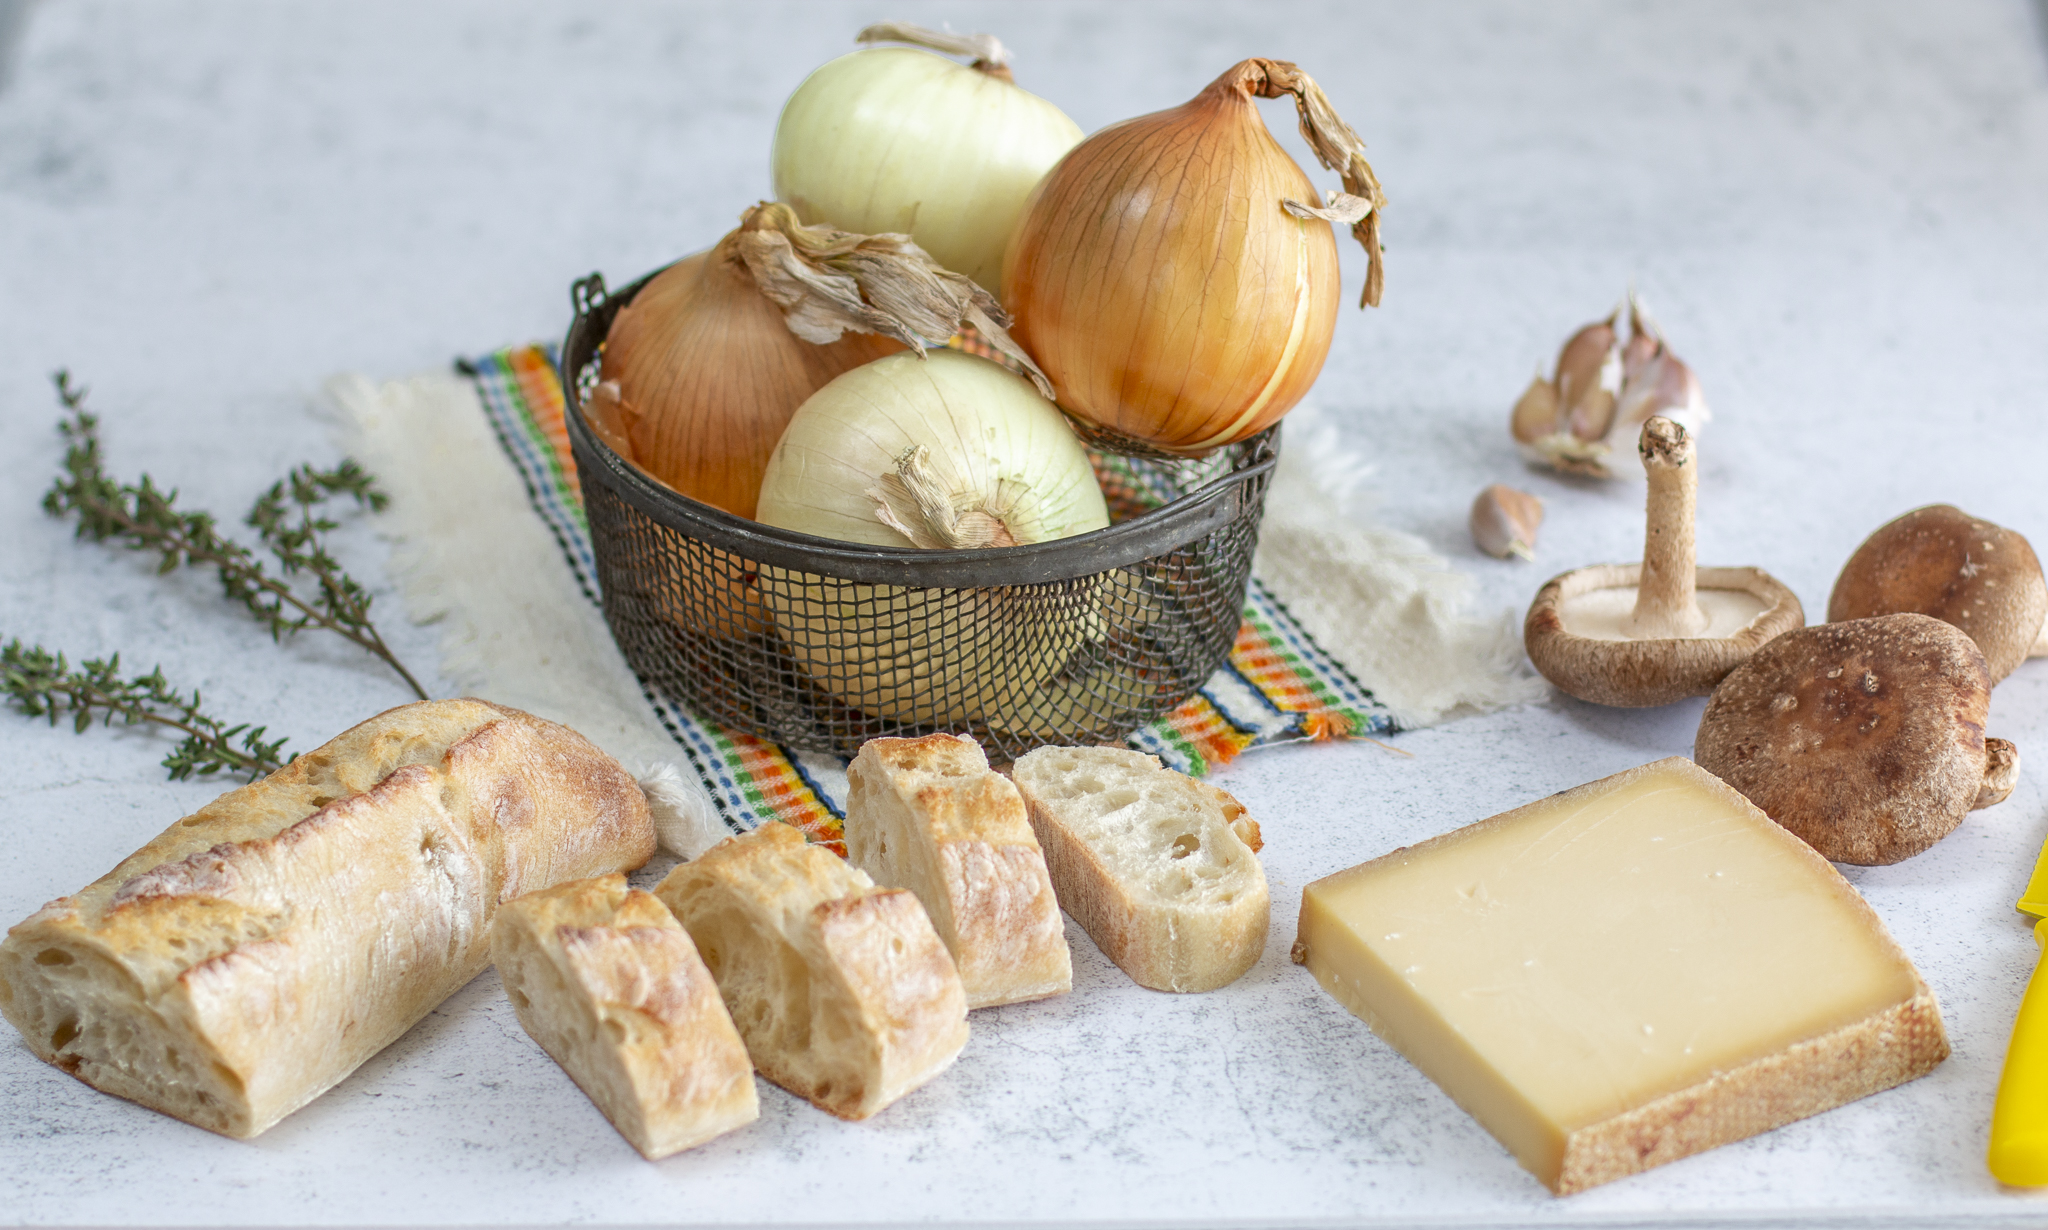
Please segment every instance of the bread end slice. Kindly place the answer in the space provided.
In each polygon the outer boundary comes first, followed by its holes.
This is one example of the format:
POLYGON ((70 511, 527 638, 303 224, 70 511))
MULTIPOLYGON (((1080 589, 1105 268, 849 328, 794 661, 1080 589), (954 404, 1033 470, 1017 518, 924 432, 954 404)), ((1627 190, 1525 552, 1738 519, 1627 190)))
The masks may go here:
POLYGON ((1026 802, 1062 907, 1080 923, 1104 954, 1144 987, 1179 992, 1207 991, 1226 985, 1250 969, 1265 948, 1270 903, 1267 882, 1255 853, 1261 844, 1258 826, 1229 794, 1162 767, 1156 758, 1128 749, 1047 747, 1029 752, 1015 763, 1011 775, 1026 802))
POLYGON ((521 1024, 642 1155, 652 1160, 695 1146, 759 1117, 751 1062, 711 977, 689 937, 665 907, 647 893, 628 889, 623 874, 577 881, 516 899, 501 908, 492 933, 492 955, 521 1024))
POLYGON ((915 892, 956 963, 970 1009, 1042 998, 1071 990, 1071 959, 1053 886, 1021 795, 1011 782, 989 768, 982 748, 971 739, 936 733, 919 739, 882 738, 866 743, 848 769, 850 787, 845 820, 848 860, 880 882, 915 892))
POLYGON ((716 980, 757 1069, 771 1081, 842 1118, 863 1120, 948 1067, 967 1042, 966 1000, 955 966, 914 894, 876 888, 869 877, 781 823, 772 822, 725 841, 692 862, 678 866, 655 891, 691 935, 716 980))

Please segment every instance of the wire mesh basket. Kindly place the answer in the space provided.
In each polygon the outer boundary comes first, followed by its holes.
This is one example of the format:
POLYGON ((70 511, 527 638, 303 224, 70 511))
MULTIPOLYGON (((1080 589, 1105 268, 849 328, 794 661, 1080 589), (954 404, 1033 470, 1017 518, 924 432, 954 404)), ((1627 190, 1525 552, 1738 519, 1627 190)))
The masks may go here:
POLYGON ((1230 653, 1239 624, 1265 495, 1277 457, 1278 427, 1197 460, 1132 456, 1089 448, 1113 518, 1103 530, 1038 544, 974 550, 935 550, 854 545, 767 526, 682 496, 623 459, 593 433, 583 415, 583 398, 595 384, 604 340, 616 314, 654 275, 611 293, 594 274, 573 286, 576 313, 561 354, 567 428, 580 478, 608 625, 642 681, 706 720, 794 748, 851 757, 869 738, 947 731, 972 734, 998 759, 1011 759, 1038 745, 1113 742, 1178 705, 1202 685, 1230 653))

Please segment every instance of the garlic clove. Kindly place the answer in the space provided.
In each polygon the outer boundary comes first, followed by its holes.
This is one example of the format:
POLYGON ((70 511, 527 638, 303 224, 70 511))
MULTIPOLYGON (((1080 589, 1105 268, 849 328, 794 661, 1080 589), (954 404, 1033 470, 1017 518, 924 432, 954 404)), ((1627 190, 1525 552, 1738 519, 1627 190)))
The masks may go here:
POLYGON ((1617 449, 1640 432, 1641 425, 1653 417, 1668 417, 1694 434, 1711 417, 1700 384, 1690 368, 1671 351, 1663 334, 1640 297, 1631 291, 1629 298, 1630 337, 1624 350, 1623 375, 1618 410, 1606 441, 1617 449))
POLYGON ((1615 328, 1619 312, 1581 328, 1566 343, 1559 354, 1555 382, 1559 401, 1571 432, 1581 440, 1596 441, 1605 437, 1613 418, 1616 396, 1621 388, 1621 349, 1615 328))
POLYGON ((1622 386, 1625 390, 1638 383, 1645 368, 1664 348, 1661 339, 1641 332, 1633 333, 1624 347, 1622 361, 1622 386))
POLYGON ((1700 385, 1690 368, 1668 350, 1660 347, 1656 355, 1646 364, 1633 384, 1625 385, 1621 400, 1618 426, 1645 422, 1652 417, 1662 416, 1687 423, 1689 429, 1709 416, 1700 385))
POLYGON ((1514 407, 1511 418, 1511 434, 1519 443, 1532 444, 1558 430, 1559 406, 1556 388, 1538 372, 1514 407))
POLYGON ((1642 370, 1664 347, 1664 336, 1641 299, 1631 288, 1628 297, 1630 335, 1623 352, 1623 388, 1637 381, 1642 370))
POLYGON ((1543 506, 1540 499, 1528 493, 1499 484, 1493 484, 1483 490, 1475 500, 1470 513, 1470 528, 1475 543, 1480 549, 1497 558, 1517 557, 1533 561, 1533 549, 1543 516, 1543 506))
POLYGON ((1615 417, 1617 402, 1615 394, 1605 389, 1594 389, 1572 406, 1568 416, 1568 426, 1571 434, 1580 440, 1590 442, 1603 440, 1607 435, 1615 417))

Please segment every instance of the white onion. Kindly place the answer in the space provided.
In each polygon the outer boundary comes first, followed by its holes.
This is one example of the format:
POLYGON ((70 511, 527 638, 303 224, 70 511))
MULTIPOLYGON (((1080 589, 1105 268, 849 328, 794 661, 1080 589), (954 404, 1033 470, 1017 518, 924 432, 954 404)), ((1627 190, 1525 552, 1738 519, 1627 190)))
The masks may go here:
POLYGON ((862 234, 907 233, 943 267, 964 274, 1000 297, 1004 248, 1035 184, 1084 134, 1059 108, 1011 83, 1005 71, 984 71, 914 48, 869 48, 840 57, 814 71, 788 100, 778 123, 771 155, 776 196, 795 207, 806 223, 825 223, 862 234))
MULTIPOLYGON (((1058 410, 1022 378, 994 363, 954 351, 932 351, 924 361, 907 352, 864 365, 835 378, 801 406, 778 444, 763 479, 756 518, 765 524, 851 543, 882 546, 967 547, 1041 542, 1107 527, 1108 510, 1086 453, 1058 410)), ((893 586, 840 584, 807 574, 763 567, 760 586, 785 643, 817 683, 875 716, 919 723, 950 724, 976 720, 1013 704, 1060 666, 1081 641, 1093 611, 1093 592, 1054 594, 975 590, 915 591, 893 586)))

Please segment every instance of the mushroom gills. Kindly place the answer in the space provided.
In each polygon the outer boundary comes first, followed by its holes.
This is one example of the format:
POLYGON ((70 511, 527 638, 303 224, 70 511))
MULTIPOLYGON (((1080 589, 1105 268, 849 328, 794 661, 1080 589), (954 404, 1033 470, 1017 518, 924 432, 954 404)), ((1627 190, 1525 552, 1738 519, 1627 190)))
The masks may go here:
MULTIPOLYGON (((1639 639, 1633 630, 1638 591, 1635 586, 1600 588, 1586 591, 1559 607, 1559 618, 1567 633, 1595 640, 1624 641, 1639 639)), ((1770 607, 1764 599, 1746 590, 1700 588, 1695 591, 1696 604, 1707 618, 1707 626, 1694 637, 1677 639, 1717 639, 1730 637, 1748 627, 1770 607)))

